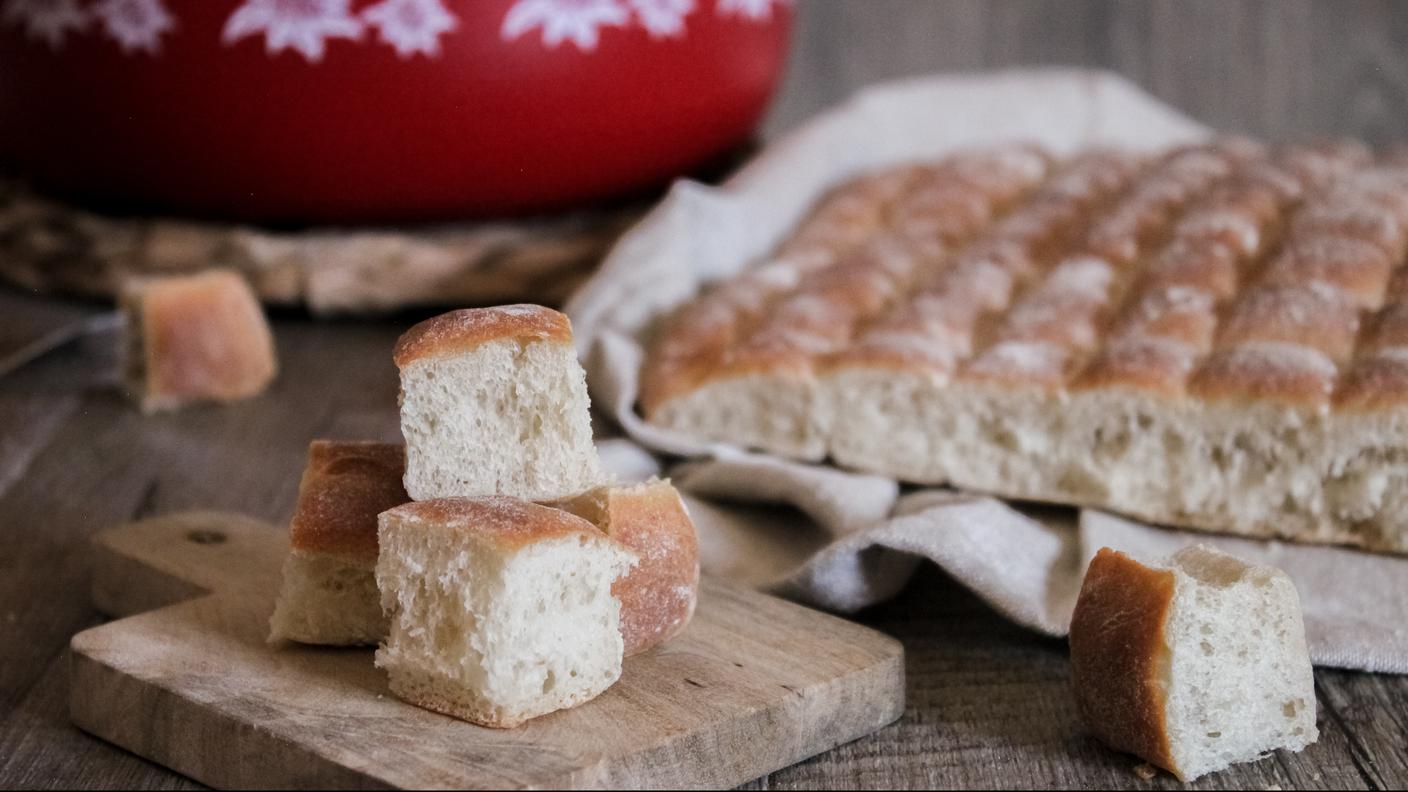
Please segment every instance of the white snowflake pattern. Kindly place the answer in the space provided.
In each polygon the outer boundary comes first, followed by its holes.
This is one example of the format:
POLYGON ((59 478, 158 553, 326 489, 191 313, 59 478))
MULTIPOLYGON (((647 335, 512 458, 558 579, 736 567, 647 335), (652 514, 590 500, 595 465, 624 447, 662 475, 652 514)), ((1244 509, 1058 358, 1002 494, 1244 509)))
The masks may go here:
POLYGON ((628 0, 640 23, 647 31, 652 38, 673 38, 682 36, 685 30, 685 18, 695 10, 695 0, 628 0))
POLYGON ((394 47, 401 58, 409 58, 418 53, 431 57, 439 56, 441 35, 456 28, 458 21, 438 0, 385 0, 364 10, 361 17, 367 24, 377 29, 380 40, 394 47))
POLYGON ((175 28, 175 20, 160 0, 101 0, 93 9, 93 14, 101 21, 106 35, 118 42, 126 54, 141 50, 153 55, 159 53, 161 36, 175 28))
POLYGON ((3 7, 3 20, 13 26, 23 26, 27 38, 46 41, 51 50, 60 50, 69 32, 83 31, 90 22, 90 18, 79 6, 76 0, 6 0, 3 7))
POLYGON ((501 30, 501 37, 507 41, 516 39, 533 28, 541 28, 543 43, 551 49, 569 40, 584 52, 593 51, 597 45, 600 28, 610 26, 625 26, 629 19, 629 11, 617 0, 518 0, 506 14, 501 30))
POLYGON ((740 16, 756 21, 768 21, 771 17, 774 4, 781 4, 790 5, 792 0, 717 0, 715 7, 716 14, 723 16, 740 16))
POLYGON ((264 33, 266 52, 272 56, 287 48, 295 49, 309 61, 319 62, 324 54, 327 40, 333 38, 360 39, 363 31, 362 22, 349 12, 349 0, 248 0, 227 19, 221 38, 227 46, 248 36, 264 33))

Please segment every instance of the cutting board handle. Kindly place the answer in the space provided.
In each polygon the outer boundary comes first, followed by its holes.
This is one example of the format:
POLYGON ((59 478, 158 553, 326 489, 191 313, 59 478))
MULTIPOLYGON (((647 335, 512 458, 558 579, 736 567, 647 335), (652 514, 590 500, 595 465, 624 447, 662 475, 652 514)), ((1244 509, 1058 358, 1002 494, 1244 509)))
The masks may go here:
POLYGON ((275 588, 288 544, 286 530, 236 512, 194 511, 165 515, 129 523, 101 533, 94 538, 96 553, 93 578, 93 601, 96 608, 107 616, 118 618, 160 608, 207 593, 275 588))

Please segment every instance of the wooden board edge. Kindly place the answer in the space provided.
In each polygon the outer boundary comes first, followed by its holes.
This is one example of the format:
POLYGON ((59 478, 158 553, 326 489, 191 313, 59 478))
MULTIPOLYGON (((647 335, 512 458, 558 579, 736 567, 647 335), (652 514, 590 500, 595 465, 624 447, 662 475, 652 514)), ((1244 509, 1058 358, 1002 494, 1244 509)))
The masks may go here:
POLYGON ((385 781, 340 765, 299 744, 225 715, 217 708, 205 706, 155 682, 125 674, 90 655, 87 646, 93 641, 102 640, 103 626, 77 633, 70 642, 69 672, 70 686, 69 713, 71 722, 85 732, 202 783, 217 788, 268 788, 269 757, 280 757, 281 775, 296 787, 311 788, 391 789, 385 781), (189 751, 174 750, 174 746, 193 746, 189 751), (179 733, 180 739, 164 736, 179 733))
MULTIPOLYGON (((204 784, 220 788, 266 787, 271 776, 298 788, 394 788, 395 782, 383 774, 354 770, 278 734, 251 725, 156 681, 126 674, 97 658, 107 624, 80 632, 70 641, 70 720, 82 730, 204 784)), ((695 731, 636 755, 606 759, 564 777, 548 780, 546 787, 581 789, 640 787, 668 788, 737 786, 872 733, 903 716, 905 702, 903 646, 893 642, 883 660, 832 679, 807 691, 795 691, 790 717, 779 717, 775 709, 762 708, 720 729, 695 731), (749 734, 751 750, 724 750, 725 730, 749 734), (806 730, 787 729, 787 724, 806 724, 806 730)))
POLYGON ((108 531, 93 537, 94 557, 91 598, 95 608, 106 616, 116 619, 157 609, 209 594, 205 588, 159 569, 114 547, 111 542, 108 531))
MULTIPOLYGON (((794 689, 739 716, 658 742, 628 756, 583 757, 560 778, 538 777, 532 783, 562 788, 736 786, 868 734, 896 720, 904 711, 904 648, 897 640, 876 630, 783 600, 775 605, 803 609, 819 631, 824 620, 840 646, 863 648, 840 675, 794 689)), ((70 640, 70 718, 78 728, 204 783, 224 787, 266 786, 272 778, 295 786, 385 788, 406 781, 396 768, 367 765, 351 768, 337 758, 251 722, 162 678, 136 674, 110 657, 110 631, 121 621, 80 632, 70 640)), ((107 613, 130 615, 153 610, 197 607, 211 592, 191 579, 216 581, 206 573, 227 567, 196 552, 184 554, 176 567, 147 557, 151 536, 134 537, 114 529, 95 537, 94 600, 107 613)), ((252 523, 228 529, 230 546, 238 547, 246 532, 257 538, 268 532, 265 525, 252 523)), ((760 592, 740 589, 733 596, 773 598, 760 592)), ((705 587, 735 588, 719 580, 705 580, 705 587)), ((199 519, 222 517, 201 512, 199 519)))
POLYGON ((219 591, 232 593, 242 588, 262 588, 281 579, 280 571, 287 551, 287 531, 265 521, 237 513, 214 510, 191 510, 151 516, 101 531, 93 536, 92 599, 97 610, 111 617, 120 618, 163 608, 219 591), (248 574, 261 560, 272 563, 261 577, 248 574), (270 544, 271 537, 281 544, 270 544))
POLYGON ((832 679, 807 691, 793 691, 789 703, 794 710, 790 717, 779 717, 777 711, 761 708, 733 724, 734 731, 751 731, 755 737, 748 745, 752 750, 719 750, 719 731, 698 731, 684 735, 649 752, 588 768, 555 785, 562 788, 605 789, 630 787, 647 778, 649 788, 733 788, 868 735, 897 721, 904 714, 906 698, 903 644, 877 631, 888 643, 886 656, 880 661, 832 679), (791 735, 776 725, 789 722, 807 727, 791 735), (667 764, 672 773, 660 773, 661 753, 675 755, 667 764), (688 766, 693 770, 687 776, 679 769, 688 766), (837 691, 849 691, 853 696, 837 696, 837 691), (713 764, 701 768, 701 761, 713 764))

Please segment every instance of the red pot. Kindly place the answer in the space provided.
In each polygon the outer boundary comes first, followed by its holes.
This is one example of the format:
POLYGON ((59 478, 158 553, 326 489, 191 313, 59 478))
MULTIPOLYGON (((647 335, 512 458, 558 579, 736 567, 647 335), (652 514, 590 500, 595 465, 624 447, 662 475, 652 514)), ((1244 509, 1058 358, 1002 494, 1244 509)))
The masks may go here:
POLYGON ((781 72, 791 16, 790 0, 0 0, 0 165, 50 192, 140 211, 166 211, 265 222, 374 222, 445 219, 553 210, 646 188, 694 168, 744 140, 757 124, 781 72))

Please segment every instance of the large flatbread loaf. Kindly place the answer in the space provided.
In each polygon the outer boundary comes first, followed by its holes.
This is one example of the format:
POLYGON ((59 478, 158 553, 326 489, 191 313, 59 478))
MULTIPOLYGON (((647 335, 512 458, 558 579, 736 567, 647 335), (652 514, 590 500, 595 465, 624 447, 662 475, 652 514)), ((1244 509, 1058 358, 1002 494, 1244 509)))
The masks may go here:
POLYGON ((660 323, 642 374, 641 408, 650 423, 689 435, 928 484, 945 483, 1010 497, 1105 508, 1158 523, 1408 553, 1408 273, 1400 269, 1408 243, 1408 164, 1351 142, 1270 147, 1242 139, 1225 139, 1151 156, 1099 150, 1058 161, 1035 147, 1008 146, 869 173, 832 190, 773 256, 705 293, 660 323))

